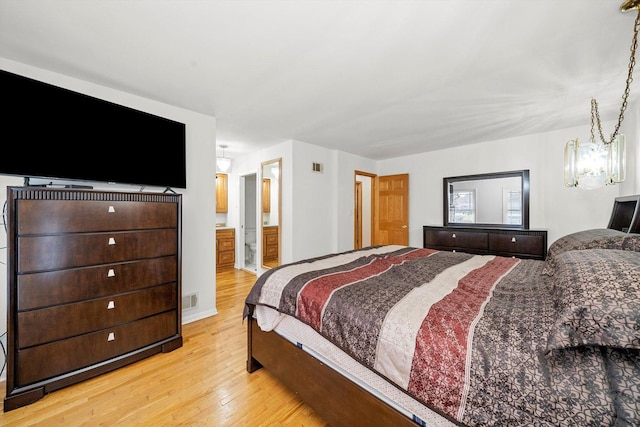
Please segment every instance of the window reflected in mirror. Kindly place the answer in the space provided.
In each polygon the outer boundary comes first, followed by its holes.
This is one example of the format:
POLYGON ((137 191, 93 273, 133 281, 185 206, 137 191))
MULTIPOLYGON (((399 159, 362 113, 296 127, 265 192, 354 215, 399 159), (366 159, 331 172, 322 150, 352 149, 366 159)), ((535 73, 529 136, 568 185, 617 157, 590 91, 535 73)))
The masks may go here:
POLYGON ((475 189, 457 189, 453 188, 450 193, 451 195, 450 206, 449 221, 459 223, 476 223, 475 193, 475 189))

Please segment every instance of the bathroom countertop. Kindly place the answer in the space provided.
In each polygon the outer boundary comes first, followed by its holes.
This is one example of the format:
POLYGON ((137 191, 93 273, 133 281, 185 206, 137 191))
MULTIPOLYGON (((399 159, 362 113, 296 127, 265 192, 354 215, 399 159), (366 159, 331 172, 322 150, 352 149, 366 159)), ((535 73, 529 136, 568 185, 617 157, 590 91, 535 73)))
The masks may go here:
POLYGON ((235 229, 235 227, 225 226, 216 226, 216 230, 228 230, 235 229))

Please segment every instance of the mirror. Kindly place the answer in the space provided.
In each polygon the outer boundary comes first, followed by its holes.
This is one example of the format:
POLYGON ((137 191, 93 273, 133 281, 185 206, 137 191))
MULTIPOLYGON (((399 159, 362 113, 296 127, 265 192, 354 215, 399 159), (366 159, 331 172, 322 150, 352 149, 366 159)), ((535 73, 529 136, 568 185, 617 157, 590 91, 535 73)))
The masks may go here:
POLYGON ((262 266, 265 268, 272 268, 280 265, 281 241, 281 159, 275 159, 261 164, 262 185, 261 190, 261 216, 262 220, 261 224, 262 236, 262 266))
POLYGON ((444 197, 443 210, 444 226, 487 227, 529 229, 529 170, 514 171, 472 175, 443 178, 443 193, 444 197))

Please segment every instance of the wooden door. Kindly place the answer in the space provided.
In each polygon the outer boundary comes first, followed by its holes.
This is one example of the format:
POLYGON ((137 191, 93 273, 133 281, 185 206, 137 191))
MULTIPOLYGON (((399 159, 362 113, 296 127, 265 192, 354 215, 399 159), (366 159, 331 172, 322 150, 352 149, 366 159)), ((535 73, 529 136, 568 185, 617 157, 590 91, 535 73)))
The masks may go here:
POLYGON ((396 174, 398 175, 381 176, 376 178, 376 184, 377 192, 376 203, 377 219, 374 240, 374 244, 386 244, 408 245, 409 240, 408 231, 408 220, 409 174, 396 174))

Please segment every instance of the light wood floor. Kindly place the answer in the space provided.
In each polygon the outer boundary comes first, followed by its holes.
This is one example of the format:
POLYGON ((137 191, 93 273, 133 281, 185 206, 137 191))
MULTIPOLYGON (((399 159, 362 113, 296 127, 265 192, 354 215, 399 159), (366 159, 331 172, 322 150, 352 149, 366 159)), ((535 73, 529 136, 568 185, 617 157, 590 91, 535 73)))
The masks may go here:
MULTIPOLYGON (((182 326, 184 346, 170 353, 156 355, 115 371, 51 393, 31 405, 0 414, 0 426, 118 426, 327 426, 309 408, 262 369, 250 374, 246 373, 246 323, 242 323, 242 311, 244 299, 256 276, 238 269, 219 273, 217 279, 217 315, 182 326)), ((0 382, 0 397, 5 398, 5 384, 0 382)))

